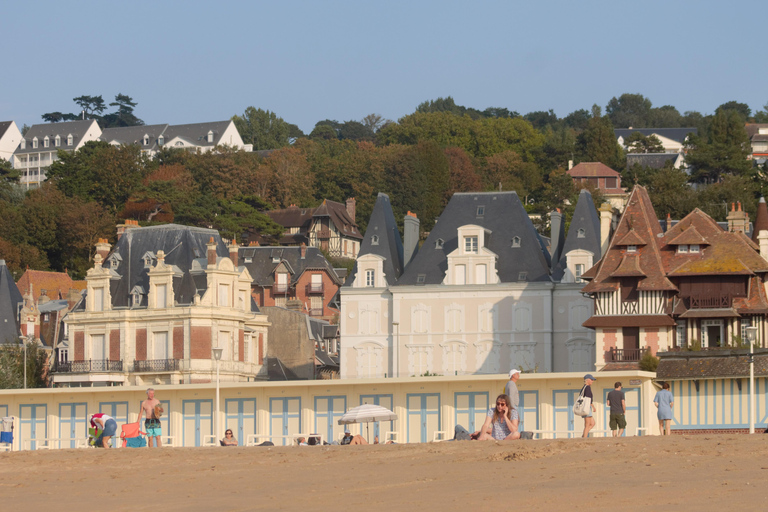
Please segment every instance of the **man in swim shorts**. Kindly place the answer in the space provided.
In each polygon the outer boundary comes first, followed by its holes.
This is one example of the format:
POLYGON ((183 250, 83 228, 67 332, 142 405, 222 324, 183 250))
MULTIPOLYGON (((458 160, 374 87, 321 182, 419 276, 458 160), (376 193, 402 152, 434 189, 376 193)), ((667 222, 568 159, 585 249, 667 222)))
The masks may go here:
POLYGON ((162 408, 159 401, 154 396, 154 389, 150 387, 147 391, 147 399, 142 402, 137 422, 140 423, 143 415, 146 415, 144 428, 148 436, 148 448, 153 447, 153 437, 157 447, 161 447, 161 426, 159 416, 162 412, 162 408))

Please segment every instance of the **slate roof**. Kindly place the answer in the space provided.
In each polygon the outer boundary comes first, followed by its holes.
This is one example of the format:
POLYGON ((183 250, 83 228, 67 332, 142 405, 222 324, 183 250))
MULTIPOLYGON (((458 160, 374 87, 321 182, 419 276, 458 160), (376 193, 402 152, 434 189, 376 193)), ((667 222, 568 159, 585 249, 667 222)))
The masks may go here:
POLYGON ((293 272, 290 283, 295 284, 306 270, 322 270, 327 272, 336 284, 341 285, 341 281, 337 276, 332 266, 317 247, 306 247, 305 258, 301 259, 301 247, 289 246, 291 247, 258 246, 256 247, 240 247, 238 255, 238 263, 247 268, 253 279, 253 284, 263 287, 273 286, 275 282, 274 270, 282 263, 287 263, 293 272))
POLYGON ((745 129, 750 139, 759 134, 759 130, 768 128, 768 124, 762 123, 745 123, 745 129))
MULTIPOLYGON (((388 286, 394 285, 400 277, 403 271, 403 245, 388 195, 383 193, 379 192, 358 254, 358 259, 362 256, 369 254, 377 255, 384 258, 383 267, 388 286)), ((357 262, 344 285, 349 286, 354 280, 357 270, 357 262)))
POLYGON ((23 137, 26 142, 26 148, 22 149, 20 145, 13 154, 18 154, 38 153, 42 151, 55 151, 59 149, 73 149, 77 147, 89 129, 97 121, 93 120, 82 120, 57 123, 49 123, 33 125, 23 137), (50 138, 50 145, 47 149, 43 147, 43 141, 46 135, 50 138), (61 143, 59 147, 54 147, 54 142, 56 135, 60 135, 61 143), (70 133, 73 137, 73 142, 72 146, 67 146, 67 138, 70 133), (38 148, 32 148, 32 141, 36 136, 38 140, 38 148))
POLYGON ((155 125, 146 125, 125 127, 109 128, 104 129, 99 139, 110 143, 115 142, 124 145, 130 145, 134 144, 140 146, 142 150, 149 150, 153 151, 158 149, 157 139, 160 135, 164 134, 169 125, 167 124, 159 124, 155 125), (146 134, 149 138, 149 144, 145 146, 143 142, 146 134))
POLYGON ((627 252, 627 245, 636 245, 637 255, 632 263, 646 277, 639 279, 638 290, 678 290, 675 286, 667 279, 658 246, 662 231, 646 189, 642 186, 636 185, 631 193, 624 212, 604 256, 596 265, 597 269, 587 272, 582 278, 593 280, 581 290, 587 293, 618 291, 620 283, 620 275, 616 274, 620 267, 626 270, 625 256, 627 252), (625 239, 633 242, 623 246, 625 239))
POLYGON ((590 192, 586 190, 581 190, 577 204, 573 214, 565 242, 560 250, 560 258, 554 266, 552 272, 552 280, 561 281, 567 265, 566 255, 570 252, 576 250, 585 250, 594 254, 593 261, 599 260, 601 256, 600 227, 600 220, 590 192), (583 237, 579 237, 580 229, 583 235, 583 237))
POLYGON ((220 144, 230 143, 227 141, 221 141, 224 132, 232 122, 230 119, 226 121, 211 122, 176 125, 169 125, 166 129, 163 135, 165 144, 177 137, 182 139, 193 145, 203 147, 213 147, 220 144), (213 142, 208 142, 207 137, 209 131, 213 131, 213 142))
POLYGON ((212 236, 216 245, 217 257, 229 257, 229 251, 216 230, 171 224, 130 229, 124 233, 104 262, 104 267, 117 254, 122 259, 115 270, 116 275, 111 284, 112 308, 123 308, 131 306, 131 291, 138 285, 145 293, 140 307, 147 307, 146 295, 149 290, 149 268, 145 268, 144 257, 148 252, 154 256, 152 266, 156 265, 156 255, 159 250, 163 250, 165 254, 165 264, 175 266, 176 274, 173 279, 174 299, 179 304, 191 304, 196 293, 202 296, 207 289, 207 279, 204 271, 207 266, 207 244, 212 236))
MULTIPOLYGON (((749 378, 748 349, 719 349, 717 350, 687 351, 677 351, 661 352, 657 354, 660 359, 656 374, 656 380, 678 380, 728 378, 749 378)), ((754 374, 763 377, 768 376, 768 349, 755 348, 754 374)))
POLYGON ((681 128, 638 128, 616 129, 614 130, 616 138, 622 137, 626 141, 631 134, 635 132, 639 132, 646 136, 655 134, 673 140, 682 144, 690 133, 697 134, 697 128, 693 127, 685 127, 681 128))
POLYGON ((5 122, 0 122, 0 139, 2 138, 13 122, 14 121, 3 121, 5 122))
POLYGON ((53 299, 61 299, 66 298, 70 289, 85 290, 87 283, 84 281, 74 281, 66 272, 56 272, 42 271, 27 269, 17 283, 19 290, 25 295, 31 290, 35 297, 40 296, 44 290, 48 298, 53 299))
POLYGON ((23 303, 23 298, 13 279, 11 274, 4 260, 0 260, 0 344, 10 343, 16 345, 19 341, 20 332, 18 315, 19 311, 19 305, 23 303))
POLYGON ((442 284, 447 270, 447 255, 459 247, 458 228, 465 225, 478 225, 486 230, 485 247, 497 255, 496 269, 500 282, 518 282, 520 272, 527 272, 527 281, 532 282, 550 281, 550 257, 543 241, 534 227, 516 192, 461 193, 454 194, 421 248, 414 257, 397 283, 399 285, 442 284), (512 239, 520 237, 520 247, 512 248, 512 239), (478 206, 484 206, 483 215, 478 214, 478 206), (417 282, 419 275, 424 275, 424 283, 417 282), (439 238, 444 242, 437 244, 439 238))
POLYGON ((679 153, 626 153, 627 163, 627 168, 631 168, 635 164, 656 169, 662 169, 668 161, 675 162, 679 156, 679 153))
POLYGON ((295 373, 282 363, 280 359, 276 357, 265 358, 265 365, 267 366, 268 380, 274 381, 301 380, 295 373))

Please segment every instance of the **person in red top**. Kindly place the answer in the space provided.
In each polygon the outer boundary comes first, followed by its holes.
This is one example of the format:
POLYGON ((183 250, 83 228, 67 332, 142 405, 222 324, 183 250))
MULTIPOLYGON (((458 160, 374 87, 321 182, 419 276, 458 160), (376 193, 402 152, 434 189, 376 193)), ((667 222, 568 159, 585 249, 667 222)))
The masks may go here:
POLYGON ((109 442, 116 433, 117 425, 116 421, 111 417, 103 413, 97 413, 92 416, 90 420, 91 427, 99 428, 103 431, 96 440, 96 446, 98 447, 109 448, 109 442))

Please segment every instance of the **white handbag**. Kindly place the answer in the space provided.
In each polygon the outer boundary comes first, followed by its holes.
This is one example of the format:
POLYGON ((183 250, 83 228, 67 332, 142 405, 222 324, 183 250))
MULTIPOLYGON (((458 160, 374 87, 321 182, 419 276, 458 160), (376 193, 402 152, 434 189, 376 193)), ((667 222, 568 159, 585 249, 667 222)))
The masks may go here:
POLYGON ((582 389, 578 398, 574 404, 573 409, 574 414, 583 417, 588 416, 591 410, 591 398, 584 396, 584 392, 586 387, 585 385, 582 389))

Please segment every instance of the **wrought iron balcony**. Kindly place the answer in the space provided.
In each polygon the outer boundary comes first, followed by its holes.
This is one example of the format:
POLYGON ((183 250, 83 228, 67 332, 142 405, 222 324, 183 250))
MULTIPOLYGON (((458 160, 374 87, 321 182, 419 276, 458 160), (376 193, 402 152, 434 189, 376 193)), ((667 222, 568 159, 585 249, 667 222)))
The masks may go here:
POLYGON ((135 360, 133 371, 136 372, 162 372, 181 371, 181 360, 177 359, 156 359, 154 360, 135 360))
POLYGON ((641 360, 643 356, 650 348, 633 349, 623 349, 611 348, 609 354, 609 362, 637 362, 641 360))
POLYGON ((324 292, 324 287, 322 282, 320 283, 311 283, 306 285, 306 294, 323 294, 324 292))
POLYGON ((123 360, 82 360, 77 361, 57 362, 54 368, 54 372, 59 373, 88 373, 111 372, 123 372, 123 360))

